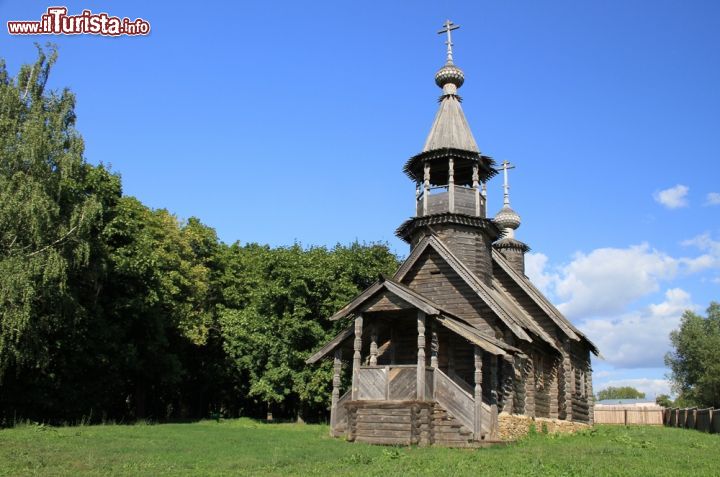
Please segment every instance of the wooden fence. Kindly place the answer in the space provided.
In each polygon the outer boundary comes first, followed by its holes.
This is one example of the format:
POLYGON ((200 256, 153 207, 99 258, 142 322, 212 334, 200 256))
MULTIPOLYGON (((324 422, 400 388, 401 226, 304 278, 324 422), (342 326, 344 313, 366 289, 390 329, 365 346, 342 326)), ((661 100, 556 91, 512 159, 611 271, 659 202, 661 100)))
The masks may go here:
POLYGON ((663 421, 666 426, 693 429, 703 432, 720 433, 720 409, 706 408, 708 409, 688 408, 683 409, 675 408, 669 408, 664 410, 663 421))
POLYGON ((663 407, 642 407, 623 405, 596 405, 594 409, 594 422, 598 424, 640 425, 663 425, 664 421, 663 407))

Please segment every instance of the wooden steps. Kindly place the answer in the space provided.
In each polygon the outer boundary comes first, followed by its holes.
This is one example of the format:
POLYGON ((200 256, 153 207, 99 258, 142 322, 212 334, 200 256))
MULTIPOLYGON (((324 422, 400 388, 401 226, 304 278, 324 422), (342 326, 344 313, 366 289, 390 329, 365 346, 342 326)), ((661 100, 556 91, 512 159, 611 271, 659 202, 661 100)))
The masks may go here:
POLYGON ((473 441, 473 433, 463 425, 443 407, 436 403, 433 408, 432 417, 432 426, 433 444, 442 446, 455 447, 462 447, 469 446, 473 441))

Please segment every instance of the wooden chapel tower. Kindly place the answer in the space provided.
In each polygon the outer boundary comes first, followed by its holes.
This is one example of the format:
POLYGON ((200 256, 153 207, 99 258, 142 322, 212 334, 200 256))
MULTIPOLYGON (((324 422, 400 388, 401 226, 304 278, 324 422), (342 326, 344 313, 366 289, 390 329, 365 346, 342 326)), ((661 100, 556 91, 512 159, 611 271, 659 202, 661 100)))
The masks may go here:
POLYGON ((459 27, 448 20, 439 33, 447 34, 447 60, 434 77, 442 91, 439 108, 422 152, 409 159, 403 169, 416 184, 416 214, 399 227, 396 234, 411 245, 410 255, 392 277, 382 277, 329 319, 353 321, 339 334, 306 361, 310 364, 332 354, 335 360, 331 411, 331 433, 335 436, 346 435, 348 439, 382 444, 426 444, 466 445, 497 439, 501 414, 592 422, 592 389, 590 353, 597 353, 597 348, 556 309, 524 276, 524 256, 529 247, 513 237, 521 219, 510 206, 507 173, 511 166, 504 161, 504 205, 494 219, 486 216, 486 182, 498 172, 492 159, 480 152, 463 112, 458 89, 464 84, 464 72, 454 64, 451 32, 459 27), (342 358, 350 358, 351 387, 341 396, 342 358))

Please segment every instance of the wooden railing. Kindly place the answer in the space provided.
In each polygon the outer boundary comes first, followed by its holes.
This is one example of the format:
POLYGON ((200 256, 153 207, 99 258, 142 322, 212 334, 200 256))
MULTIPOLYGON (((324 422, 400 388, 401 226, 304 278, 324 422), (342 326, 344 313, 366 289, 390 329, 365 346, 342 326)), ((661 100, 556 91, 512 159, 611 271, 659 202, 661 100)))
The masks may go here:
POLYGON ((334 427, 332 430, 332 436, 337 437, 345 433, 347 424, 347 410, 345 403, 351 400, 352 392, 349 388, 346 393, 340 397, 335 408, 330 411, 336 414, 332 420, 334 423, 334 427))
MULTIPOLYGON (((358 372, 358 400, 390 400, 397 401, 417 399, 417 365, 393 365, 391 366, 361 366, 358 372)), ((426 368, 426 400, 432 400, 432 386, 427 384, 428 380, 432 381, 432 368, 426 368)))
POLYGON ((435 387, 434 399, 444 408, 466 427, 474 432, 474 417, 475 401, 473 397, 448 376, 437 368, 434 374, 434 389, 435 387))
MULTIPOLYGON (((476 408, 475 399, 471 393, 472 388, 463 381, 456 377, 457 381, 437 368, 425 367, 425 400, 437 402, 480 439, 480 436, 492 435, 497 422, 497 408, 483 402, 476 408), (478 422, 480 427, 475 429, 478 422)), ((358 401, 396 401, 417 400, 417 365, 393 365, 391 366, 361 366, 358 372, 358 401)), ((343 403, 350 398, 347 392, 338 403, 338 422, 345 418, 343 403)))
MULTIPOLYGON (((454 212, 475 216, 485 216, 485 201, 484 197, 471 188, 460 186, 454 186, 454 212)), ((427 215, 448 212, 450 208, 449 186, 431 187, 434 192, 426 196, 423 190, 417 197, 416 206, 416 216, 423 216, 425 207, 424 203, 427 199, 427 215)))

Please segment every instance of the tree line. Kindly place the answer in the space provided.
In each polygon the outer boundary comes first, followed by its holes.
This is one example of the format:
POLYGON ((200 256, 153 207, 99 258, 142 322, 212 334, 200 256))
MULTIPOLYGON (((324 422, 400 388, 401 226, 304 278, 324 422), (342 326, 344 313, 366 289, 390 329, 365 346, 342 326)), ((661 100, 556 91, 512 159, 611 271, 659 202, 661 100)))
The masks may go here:
POLYGON ((0 59, 0 372, 0 424, 9 425, 22 418, 49 422, 192 418, 214 415, 264 416, 268 410, 282 417, 322 417, 329 401, 330 364, 307 368, 303 360, 344 325, 325 320, 382 273, 393 273, 398 261, 385 244, 353 244, 332 247, 272 246, 221 242, 213 229, 194 217, 183 221, 164 209, 152 210, 133 197, 123 195, 120 176, 102 165, 93 165, 85 161, 83 139, 75 128, 75 96, 68 90, 48 91, 46 85, 58 52, 39 48, 37 60, 12 77, 0 59))
MULTIPOLYGON (((285 418, 300 416, 311 419, 325 416, 329 399, 330 363, 306 368, 304 359, 346 325, 325 319, 384 273, 393 273, 399 262, 385 244, 358 244, 305 248, 297 244, 274 248, 260 244, 222 243, 213 229, 195 218, 182 221, 165 209, 152 210, 133 197, 123 195, 120 176, 102 165, 93 165, 85 161, 83 139, 76 129, 75 98, 70 90, 48 91, 45 86, 58 54, 53 48, 38 50, 38 59, 11 76, 0 58, 0 425, 11 425, 19 419, 53 422, 193 418, 220 415, 264 416, 268 411, 285 418)), ((687 310, 678 329, 670 335, 674 350, 665 357, 679 405, 720 406, 720 305, 712 302, 705 318, 687 310)), ((611 397, 639 397, 633 388, 604 390, 611 397)))

